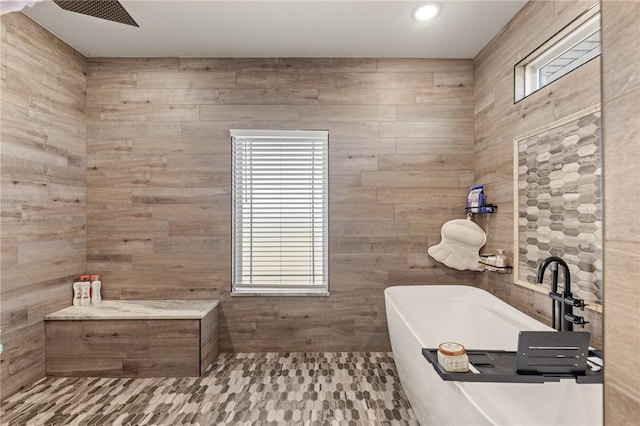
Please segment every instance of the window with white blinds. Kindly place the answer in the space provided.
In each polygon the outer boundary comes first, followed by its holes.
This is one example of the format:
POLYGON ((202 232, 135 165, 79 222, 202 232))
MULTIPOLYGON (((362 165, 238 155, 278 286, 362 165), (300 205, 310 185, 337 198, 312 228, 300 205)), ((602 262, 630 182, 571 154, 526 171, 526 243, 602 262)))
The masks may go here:
POLYGON ((328 131, 317 131, 231 130, 232 144, 232 289, 235 294, 252 293, 303 294, 328 292, 328 131))

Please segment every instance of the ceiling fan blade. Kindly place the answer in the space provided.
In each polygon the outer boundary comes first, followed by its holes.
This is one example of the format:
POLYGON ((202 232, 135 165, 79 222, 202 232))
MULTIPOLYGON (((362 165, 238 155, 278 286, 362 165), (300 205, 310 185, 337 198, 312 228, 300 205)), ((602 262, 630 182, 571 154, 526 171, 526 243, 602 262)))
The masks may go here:
POLYGON ((83 0, 70 1, 54 0, 54 3, 63 9, 70 11, 95 17, 136 27, 140 27, 136 22, 121 4, 116 0, 95 0, 91 1, 83 0))

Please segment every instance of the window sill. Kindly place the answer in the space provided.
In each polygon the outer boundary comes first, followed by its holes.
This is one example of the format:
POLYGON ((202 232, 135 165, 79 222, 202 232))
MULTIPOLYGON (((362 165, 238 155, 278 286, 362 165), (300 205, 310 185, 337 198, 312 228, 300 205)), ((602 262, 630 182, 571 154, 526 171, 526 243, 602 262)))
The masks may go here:
POLYGON ((306 292, 288 292, 266 291, 254 291, 250 292, 244 291, 246 292, 231 292, 230 295, 232 297, 326 297, 330 296, 330 292, 326 291, 306 292))

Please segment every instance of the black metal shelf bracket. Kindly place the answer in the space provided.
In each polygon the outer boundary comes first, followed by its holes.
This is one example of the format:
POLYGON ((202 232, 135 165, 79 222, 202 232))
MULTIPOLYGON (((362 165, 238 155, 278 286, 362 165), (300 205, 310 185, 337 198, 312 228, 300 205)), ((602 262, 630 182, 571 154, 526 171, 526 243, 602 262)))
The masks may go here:
POLYGON ((496 213, 497 211, 497 206, 493 204, 488 204, 486 205, 474 207, 465 207, 465 211, 468 213, 475 214, 489 214, 496 213))

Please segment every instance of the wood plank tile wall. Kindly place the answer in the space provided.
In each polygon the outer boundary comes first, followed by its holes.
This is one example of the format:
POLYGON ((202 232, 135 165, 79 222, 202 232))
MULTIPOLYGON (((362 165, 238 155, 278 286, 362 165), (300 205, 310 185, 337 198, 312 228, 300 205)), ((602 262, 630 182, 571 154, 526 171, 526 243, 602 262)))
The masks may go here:
POLYGON ((637 213, 638 200, 640 196, 640 138, 640 62, 640 3, 605 1, 602 6, 603 68, 604 193, 605 199, 604 220, 605 233, 604 238, 605 249, 604 268, 605 289, 604 308, 606 314, 605 329, 605 350, 607 354, 607 368, 605 372, 605 424, 610 425, 624 425, 632 423, 640 417, 640 373, 637 367, 637 355, 640 350, 640 293, 637 286, 640 281, 640 217, 637 213), (620 351, 620 347, 629 349, 620 351))
POLYGON ((430 262, 426 247, 439 241, 441 224, 450 219, 463 217, 466 193, 473 182, 473 68, 471 60, 309 59, 89 59, 87 112, 88 212, 87 249, 89 269, 103 272, 104 298, 220 298, 220 351, 389 350, 385 319, 383 289, 392 284, 474 284, 474 273, 456 272, 430 262), (230 128, 301 129, 326 129, 330 130, 331 290, 330 297, 230 298, 230 128))
MULTIPOLYGON (((513 260, 513 138, 596 104, 600 103, 600 59, 595 59, 514 105, 513 66, 583 12, 593 5, 595 1, 557 1, 529 2, 510 22, 474 59, 474 99, 475 152, 476 156, 475 169, 476 182, 484 184, 488 199, 498 205, 498 214, 487 215, 479 220, 479 224, 488 230, 487 252, 504 247, 509 258, 513 260)), ((550 323, 550 301, 547 295, 518 286, 513 283, 513 276, 487 273, 478 277, 478 284, 522 311, 546 323, 550 323)), ((589 313, 586 319, 592 322, 587 328, 592 334, 592 344, 602 348, 602 314, 589 313)))
POLYGON ((100 319, 90 320, 48 321, 45 332, 47 344, 47 376, 73 377, 194 377, 200 375, 200 319, 170 319, 136 320, 100 319))
POLYGON ((86 271, 86 143, 85 139, 86 61, 81 55, 22 14, 13 13, 2 17, 0 23, 1 52, 0 98, 1 102, 0 240, 1 298, 1 338, 4 348, 0 362, 1 400, 45 375, 45 354, 44 315, 70 305, 72 296, 71 285, 75 276, 86 271))
MULTIPOLYGON (((514 106, 512 100, 512 65, 588 7, 593 2, 531 2, 475 60, 475 79, 471 60, 326 59, 91 59, 89 65, 87 109, 89 138, 85 147, 85 59, 20 13, 1 17, 2 170, 2 339, 6 349, 1 360, 3 397, 44 375, 44 314, 68 305, 68 281, 87 268, 104 272, 106 298, 223 298, 220 316, 221 350, 388 350, 382 292, 387 285, 458 283, 477 284, 544 322, 548 320, 548 298, 510 284, 509 278, 486 273, 476 282, 475 274, 452 271, 432 263, 424 253, 427 246, 438 241, 441 223, 459 215, 469 183, 486 182, 490 200, 499 204, 503 213, 483 219, 489 234, 488 248, 512 247, 511 143, 514 136, 599 102, 599 59, 514 106), (229 298, 229 127, 328 128, 331 132, 332 295, 328 298, 229 298), (88 212, 88 252, 85 258, 85 201, 88 212), (89 196, 85 196, 85 171, 88 167, 89 196), (475 131, 477 160, 471 156, 475 131)), ((608 32, 619 61, 634 57, 624 51, 637 45, 633 34, 619 31, 619 26, 633 27, 639 15, 628 2, 613 8, 603 29, 606 46, 608 32)), ((620 254, 636 253, 637 237, 607 235, 609 282, 637 276, 637 268, 623 269, 620 254)), ((605 69, 605 77, 613 76, 607 109, 631 111, 637 89, 628 83, 636 80, 615 70, 633 68, 624 63, 605 69)), ((606 392, 627 411, 639 400, 623 373, 613 372, 606 392)), ((615 216, 631 211, 629 197, 608 197, 607 227, 615 231, 628 217, 615 216)), ((621 286, 610 300, 622 308, 638 305, 621 286)), ((624 338, 615 333, 634 321, 621 317, 611 328, 612 343, 624 338)), ((606 151, 609 164, 631 164, 615 156, 633 151, 606 151)), ((624 176, 605 174, 605 187, 626 188, 615 180, 624 176)), ((594 335, 600 328, 600 317, 592 317, 594 335)), ((632 118, 616 121, 616 127, 633 122, 632 118)))

